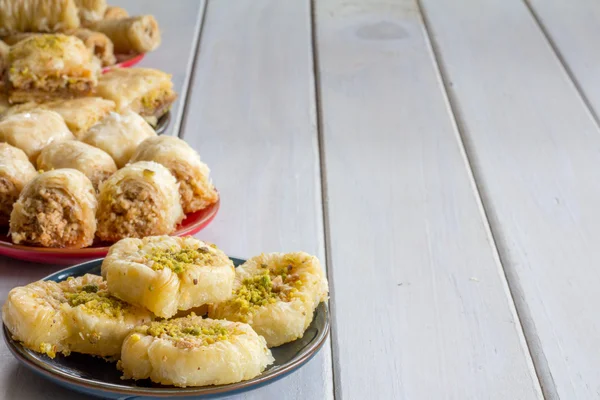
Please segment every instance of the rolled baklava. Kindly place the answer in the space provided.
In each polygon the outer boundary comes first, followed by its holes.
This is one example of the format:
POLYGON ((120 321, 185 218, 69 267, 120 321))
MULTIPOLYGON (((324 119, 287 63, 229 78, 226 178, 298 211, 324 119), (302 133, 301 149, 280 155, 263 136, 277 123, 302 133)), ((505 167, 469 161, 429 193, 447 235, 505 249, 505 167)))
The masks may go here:
POLYGON ((73 169, 59 169, 41 173, 35 177, 25 186, 13 208, 10 219, 10 233, 12 240, 15 244, 28 244, 46 247, 71 248, 79 248, 86 247, 92 244, 96 228, 95 214, 97 206, 97 202, 94 189, 89 179, 82 173, 73 169))
POLYGON ((134 112, 127 110, 120 114, 112 112, 97 124, 91 127, 86 134, 81 137, 82 141, 107 152, 115 161, 118 167, 121 168, 127 163, 141 142, 150 137, 156 136, 156 133, 146 121, 134 112))
POLYGON ((87 274, 81 277, 71 278, 59 283, 66 299, 61 308, 66 318, 70 333, 64 342, 69 351, 93 355, 113 359, 120 357, 123 341, 136 326, 150 322, 153 317, 151 313, 145 309, 128 304, 112 296, 107 289, 106 282, 98 275, 87 274))
POLYGON ((188 317, 152 323, 138 327, 124 340, 120 362, 117 367, 123 371, 124 379, 150 379, 156 383, 181 387, 192 386, 221 385, 238 382, 254 378, 264 371, 268 365, 272 364, 274 359, 263 338, 256 333, 247 324, 207 319, 193 315, 188 317))
POLYGON ((6 143, 0 143, 0 225, 8 225, 9 220, 13 205, 17 200, 24 186, 38 174, 29 160, 26 154, 21 150, 6 143))
POLYGON ((7 35, 19 32, 52 32, 61 31, 78 28, 80 24, 77 7, 74 0, 0 0, 0 35, 7 35))
POLYGON ((68 168, 76 169, 86 175, 91 182, 95 189, 110 176, 118 170, 112 157, 102 150, 79 141, 73 140, 66 140, 68 141, 55 142, 48 145, 42 150, 37 159, 37 168, 45 171, 53 169, 68 168))
POLYGON ((284 254, 280 253, 263 254, 252 258, 236 269, 236 280, 234 284, 233 297, 223 303, 210 305, 208 316, 211 318, 245 322, 251 325, 254 330, 265 338, 269 347, 275 347, 302 337, 312 320, 314 311, 319 303, 327 300, 328 286, 324 272, 317 258, 302 252, 284 254))
POLYGON ((112 246, 102 264, 102 275, 106 279, 110 292, 120 299, 146 308, 158 316, 165 318, 169 318, 177 314, 178 310, 186 310, 214 302, 218 302, 228 299, 231 295, 235 275, 233 263, 222 251, 213 246, 189 236, 185 237, 155 236, 141 239, 130 238, 121 240, 112 246))
POLYGON ((42 34, 32 36, 21 41, 12 46, 9 53, 8 86, 9 100, 13 103, 20 103, 30 101, 41 102, 59 98, 70 98, 90 94, 97 85, 97 76, 99 72, 99 66, 94 62, 92 53, 78 37, 59 34, 42 34))
POLYGON ((128 12, 124 9, 120 7, 114 6, 108 6, 106 10, 104 15, 104 19, 106 20, 113 19, 120 19, 129 17, 129 16, 128 12))
POLYGON ((139 16, 115 19, 105 19, 89 24, 88 28, 95 31, 101 32, 108 36, 112 41, 114 45, 114 50, 116 54, 144 53, 152 51, 160 45, 161 39, 160 31, 156 19, 151 15, 139 16))
POLYGON ((139 162, 125 166, 119 170, 100 185, 99 204, 97 215, 98 226, 97 236, 103 241, 114 242, 124 238, 131 237, 137 238, 149 236, 172 234, 185 215, 181 206, 177 182, 168 169, 159 164, 152 162, 139 162))
POLYGON ((152 161, 157 162, 168 168, 178 181, 182 204, 185 213, 190 213, 203 209, 217 201, 219 197, 209 177, 210 171, 207 165, 202 162, 197 152, 184 141, 176 137, 166 136, 157 136, 145 140, 141 143, 129 162, 146 161, 152 161))
POLYGON ((79 17, 82 25, 86 25, 95 21, 103 19, 105 13, 107 8, 107 4, 106 0, 75 0, 75 3, 79 11, 79 17))
POLYGON ((30 110, 6 116, 0 122, 0 142, 6 142, 24 151, 29 158, 31 162, 35 164, 38 155, 42 148, 54 141, 60 141, 74 139, 73 135, 69 130, 62 117, 57 112, 41 109, 30 110))
POLYGON ((118 111, 129 108, 148 120, 151 124, 155 125, 158 118, 166 113, 177 96, 172 87, 171 75, 158 70, 146 68, 116 68, 102 75, 99 79, 97 90, 97 95, 115 102, 118 111))

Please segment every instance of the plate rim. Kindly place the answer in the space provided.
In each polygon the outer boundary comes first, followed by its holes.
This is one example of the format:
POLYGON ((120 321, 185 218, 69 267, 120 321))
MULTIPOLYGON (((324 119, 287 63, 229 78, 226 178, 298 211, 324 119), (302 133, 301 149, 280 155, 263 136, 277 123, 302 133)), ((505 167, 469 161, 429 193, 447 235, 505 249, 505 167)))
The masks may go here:
MULTIPOLYGON (((0 239, 0 254, 11 258, 15 257, 2 253, 2 249, 9 249, 14 251, 30 253, 36 253, 42 255, 50 255, 58 257, 70 257, 74 258, 81 257, 91 257, 100 256, 106 253, 112 244, 106 246, 96 247, 88 247, 76 249, 60 248, 45 247, 22 245, 16 244, 0 239)), ((168 236, 178 237, 192 234, 201 230, 210 224, 214 220, 220 209, 221 198, 219 197, 218 201, 210 205, 213 210, 207 218, 196 222, 189 226, 177 230, 168 236)), ((70 266, 74 267, 85 263, 85 262, 70 266)), ((96 259, 92 259, 86 262, 96 261, 96 259)))
MULTIPOLYGON (((116 395, 135 396, 168 397, 211 396, 217 395, 233 394, 258 388, 278 380, 295 371, 314 357, 324 345, 330 333, 331 326, 328 300, 319 304, 318 307, 323 306, 325 314, 325 322, 322 330, 314 340, 298 358, 274 372, 266 375, 262 374, 255 378, 245 381, 225 385, 193 387, 148 388, 132 387, 123 386, 75 376, 51 367, 45 362, 40 361, 31 356, 27 349, 11 338, 7 326, 2 321, 2 330, 3 338, 8 348, 15 358, 36 372, 52 380, 57 380, 69 386, 74 386, 88 390, 106 392, 116 395)), ((95 259, 61 269, 39 280, 49 280, 71 271, 85 267, 89 269, 102 262, 105 257, 95 259)), ((228 256, 230 259, 245 262, 246 259, 228 256)))
POLYGON ((115 64, 106 66, 101 69, 102 74, 106 73, 114 69, 121 68, 129 68, 134 66, 141 62, 145 57, 145 53, 139 53, 127 59, 115 64))

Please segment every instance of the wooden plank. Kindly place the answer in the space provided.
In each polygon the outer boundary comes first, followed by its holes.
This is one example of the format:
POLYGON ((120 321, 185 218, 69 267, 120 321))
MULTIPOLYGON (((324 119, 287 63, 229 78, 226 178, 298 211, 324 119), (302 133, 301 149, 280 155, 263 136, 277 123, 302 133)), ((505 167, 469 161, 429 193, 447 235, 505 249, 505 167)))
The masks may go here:
POLYGON ((196 53, 204 9, 206 4, 205 0, 178 0, 174 1, 156 0, 115 0, 110 4, 125 8, 132 15, 141 15, 150 14, 154 15, 158 22, 161 30, 162 40, 161 46, 155 51, 147 54, 138 66, 143 67, 155 68, 173 74, 174 90, 178 93, 178 97, 171 110, 171 122, 165 134, 178 135, 180 131, 180 126, 185 107, 194 58, 196 53))
POLYGON ((322 0, 315 3, 328 205, 331 267, 335 285, 334 361, 337 393, 352 399, 541 399, 540 389, 496 252, 434 62, 416 3, 412 2, 322 0))
POLYGON ((600 69, 600 50, 597 43, 597 39, 600 35, 600 3, 596 0, 579 0, 575 2, 568 0, 528 0, 530 8, 552 42, 558 52, 579 89, 584 95, 590 107, 594 110, 597 119, 600 114, 600 69))
MULTIPOLYGON (((165 2, 161 0, 116 0, 110 3, 124 7, 133 15, 142 14, 154 14, 158 20, 162 30, 162 44, 157 51, 148 54, 140 65, 161 69, 173 74, 174 85, 180 96, 172 110, 172 120, 169 129, 171 133, 178 133, 183 110, 183 106, 191 73, 191 65, 194 58, 205 1, 191 0, 178 0, 174 2, 165 2)), ((60 387, 38 376, 19 364, 12 356, 3 341, 0 342, 0 400, 25 399, 45 400, 56 399, 82 399, 86 397, 60 387)), ((10 289, 39 279, 63 267, 59 266, 38 265, 0 257, 0 303, 3 304, 10 289)))
MULTIPOLYGON (((278 0, 237 0, 234 7, 229 1, 221 0, 208 3, 193 81, 188 114, 183 124, 183 137, 196 149, 212 169, 212 177, 222 197, 221 209, 214 222, 196 236, 216 243, 229 254, 246 258, 263 252, 303 250, 315 254, 324 262, 324 245, 312 57, 311 50, 310 1, 283 2, 278 0)), ((248 394, 248 398, 265 399, 329 399, 333 397, 332 368, 328 342, 317 356, 299 371, 280 381, 248 394)))
POLYGON ((552 49, 522 1, 488 0, 463 0, 449 4, 433 0, 423 0, 422 4, 444 68, 455 108, 460 116, 469 152, 498 244, 505 269, 547 399, 597 399, 600 391, 600 322, 596 305, 600 302, 598 262, 600 251, 597 241, 600 216, 597 206, 600 202, 600 131, 552 49))

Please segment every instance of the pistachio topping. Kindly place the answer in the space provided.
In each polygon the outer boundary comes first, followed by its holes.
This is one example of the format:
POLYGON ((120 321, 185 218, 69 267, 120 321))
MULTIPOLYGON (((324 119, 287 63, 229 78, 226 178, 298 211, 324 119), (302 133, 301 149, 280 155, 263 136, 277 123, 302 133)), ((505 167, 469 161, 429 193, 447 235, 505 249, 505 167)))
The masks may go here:
POLYGON ((167 249, 154 249, 146 258, 146 263, 155 270, 160 270, 165 268, 169 268, 177 274, 183 273, 190 265, 212 265, 215 258, 213 253, 206 247, 200 247, 196 249, 179 249, 175 248, 167 249))
POLYGON ((127 309, 127 304, 113 297, 106 291, 98 291, 97 285, 91 284, 82 287, 80 291, 66 294, 66 298, 69 305, 73 307, 81 307, 93 314, 102 314, 114 317, 122 317, 127 309))
MULTIPOLYGON (((185 347, 192 347, 213 344, 220 341, 226 340, 230 337, 231 333, 227 327, 217 323, 212 324, 195 322, 192 317, 196 316, 192 314, 190 317, 167 321, 155 322, 137 328, 136 331, 139 333, 159 338, 166 338, 174 340, 185 347)), ((132 335, 132 339, 139 340, 139 338, 133 338, 137 333, 132 335)))

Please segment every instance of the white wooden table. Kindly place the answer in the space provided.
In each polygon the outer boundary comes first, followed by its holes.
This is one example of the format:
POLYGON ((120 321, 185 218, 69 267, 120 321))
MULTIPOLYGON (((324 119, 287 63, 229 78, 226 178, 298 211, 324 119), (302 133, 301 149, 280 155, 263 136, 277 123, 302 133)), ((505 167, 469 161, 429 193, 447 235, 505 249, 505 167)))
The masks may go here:
MULTIPOLYGON (((174 108, 170 133, 186 139, 212 168, 212 176, 222 196, 222 207, 215 221, 197 237, 218 243, 228 254, 246 258, 262 252, 303 250, 318 255, 327 267, 331 287, 332 335, 323 350, 301 370, 274 384, 239 397, 250 399, 459 399, 600 399, 600 68, 600 2, 596 0, 235 0, 118 0, 133 13, 153 13, 163 28, 163 45, 142 64, 172 72, 180 97, 174 108)), ((78 399, 83 397, 48 383, 17 364, 4 345, 0 343, 0 399, 78 399)), ((38 279, 59 267, 0 259, 0 302, 12 287, 38 279)))

